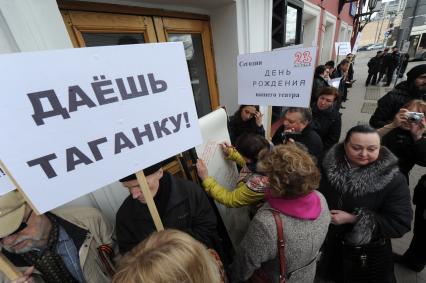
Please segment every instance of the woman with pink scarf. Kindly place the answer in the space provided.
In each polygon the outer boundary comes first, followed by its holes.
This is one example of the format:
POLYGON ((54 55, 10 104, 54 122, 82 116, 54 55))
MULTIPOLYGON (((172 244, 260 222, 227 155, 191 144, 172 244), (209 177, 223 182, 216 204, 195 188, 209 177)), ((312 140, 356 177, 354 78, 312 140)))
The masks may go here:
POLYGON ((317 190, 320 180, 320 173, 310 154, 296 144, 278 145, 270 150, 265 150, 260 153, 257 170, 269 177, 270 188, 265 193, 266 203, 258 212, 250 224, 248 231, 237 250, 237 254, 232 267, 233 282, 243 282, 249 280, 253 276, 260 277, 267 282, 279 282, 280 273, 284 275, 287 283, 292 282, 304 283, 314 281, 316 267, 316 263, 320 248, 325 238, 330 221, 330 215, 326 200, 317 190), (277 221, 274 217, 273 212, 281 218, 284 244, 284 256, 279 257, 277 221), (284 272, 280 272, 280 265, 285 264, 284 272))

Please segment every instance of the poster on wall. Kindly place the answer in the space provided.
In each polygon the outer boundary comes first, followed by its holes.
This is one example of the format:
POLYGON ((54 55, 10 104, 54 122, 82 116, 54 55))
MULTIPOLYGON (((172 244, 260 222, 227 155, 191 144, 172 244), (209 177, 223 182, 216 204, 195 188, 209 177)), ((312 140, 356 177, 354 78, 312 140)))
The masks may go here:
POLYGON ((7 121, 1 129, 0 154, 3 162, 37 212, 43 213, 167 158, 202 143, 183 44, 175 43, 141 44, 10 54, 0 56, 0 65, 7 70, 0 78, 2 89, 0 96, 0 119, 7 121))
POLYGON ((304 107, 309 107, 310 98, 316 59, 316 48, 311 47, 309 48, 285 49, 269 52, 264 52, 239 55, 237 60, 238 80, 238 103, 250 105, 277 106, 304 107))

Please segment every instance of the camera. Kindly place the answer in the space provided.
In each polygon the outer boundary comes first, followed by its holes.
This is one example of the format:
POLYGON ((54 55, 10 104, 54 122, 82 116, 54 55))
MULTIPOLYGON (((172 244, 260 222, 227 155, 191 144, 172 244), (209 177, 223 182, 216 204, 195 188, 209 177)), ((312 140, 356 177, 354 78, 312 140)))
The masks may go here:
POLYGON ((420 122, 424 117, 424 113, 416 112, 408 112, 406 113, 407 117, 407 120, 410 122, 416 123, 420 123, 420 122))

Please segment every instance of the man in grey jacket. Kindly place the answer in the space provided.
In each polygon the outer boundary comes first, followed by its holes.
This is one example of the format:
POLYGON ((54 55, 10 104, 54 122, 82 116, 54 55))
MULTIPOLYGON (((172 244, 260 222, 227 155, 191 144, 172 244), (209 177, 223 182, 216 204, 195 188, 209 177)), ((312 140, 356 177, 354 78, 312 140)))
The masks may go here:
MULTIPOLYGON (((71 208, 58 210, 36 216, 18 191, 13 191, 0 197, 0 244, 3 254, 19 269, 24 272, 23 276, 11 282, 13 283, 32 282, 91 283, 100 282, 110 282, 114 271, 112 261, 113 253, 113 247, 111 238, 113 231, 112 227, 105 222, 100 212, 93 208, 71 208)), ((0 282, 8 282, 4 273, 0 272, 0 282)))

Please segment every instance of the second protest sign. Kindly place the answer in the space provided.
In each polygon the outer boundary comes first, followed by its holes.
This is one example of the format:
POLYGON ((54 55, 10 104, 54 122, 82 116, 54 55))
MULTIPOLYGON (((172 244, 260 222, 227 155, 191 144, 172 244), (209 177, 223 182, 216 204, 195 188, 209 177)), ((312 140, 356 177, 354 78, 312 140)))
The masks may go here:
POLYGON ((257 105, 280 106, 309 107, 310 98, 313 79, 314 68, 316 59, 316 48, 289 49, 278 50, 280 51, 245 54, 238 56, 237 66, 238 72, 238 103, 241 105, 257 105))

